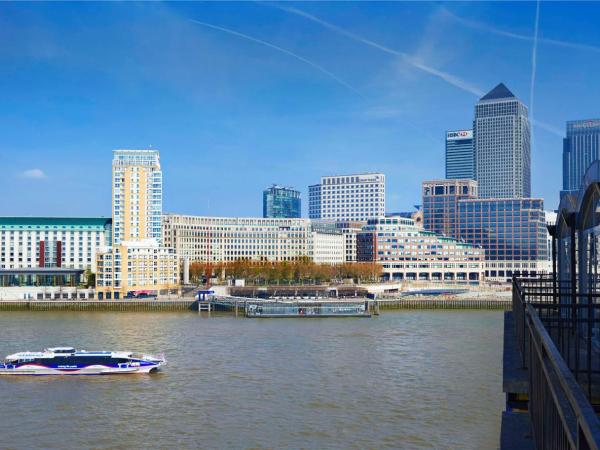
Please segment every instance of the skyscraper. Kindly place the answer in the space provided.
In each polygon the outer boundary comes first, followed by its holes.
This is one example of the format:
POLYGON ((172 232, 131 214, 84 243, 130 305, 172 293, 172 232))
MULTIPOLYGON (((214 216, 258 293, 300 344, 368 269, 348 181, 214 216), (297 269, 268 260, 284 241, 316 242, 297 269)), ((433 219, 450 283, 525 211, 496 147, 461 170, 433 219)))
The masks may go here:
POLYGON ((474 165, 473 130, 455 130, 446 132, 446 179, 475 179, 474 165))
POLYGON ((161 234, 162 199, 162 172, 160 166, 159 152, 155 150, 114 150, 113 155, 112 169, 113 177, 113 234, 114 244, 118 245, 122 241, 146 239, 155 239, 160 242, 161 234))
POLYGON ((484 198, 516 198, 529 197, 531 191, 530 168, 530 127, 527 107, 501 82, 493 89, 479 100, 475 107, 474 130, 475 154, 475 176, 479 186, 479 197, 484 198))
POLYGON ((585 120, 571 121, 567 122, 567 130, 566 137, 563 141, 563 191, 574 191, 579 189, 584 175, 591 163, 600 158, 600 119, 585 120))
POLYGON ((274 185, 263 191, 263 218, 301 218, 301 205, 300 192, 296 190, 276 185, 274 185))
POLYGON ((97 264, 96 289, 99 299, 119 299, 141 291, 159 294, 178 289, 179 277, 178 259, 174 249, 160 246, 162 230, 162 173, 160 168, 159 153, 155 150, 114 150, 113 155, 112 170, 113 245, 98 249, 97 264))
POLYGON ((336 221, 358 221, 385 216, 385 175, 381 173, 373 173, 371 174, 359 174, 322 177, 319 185, 309 186, 309 218, 314 219, 320 219, 336 221))

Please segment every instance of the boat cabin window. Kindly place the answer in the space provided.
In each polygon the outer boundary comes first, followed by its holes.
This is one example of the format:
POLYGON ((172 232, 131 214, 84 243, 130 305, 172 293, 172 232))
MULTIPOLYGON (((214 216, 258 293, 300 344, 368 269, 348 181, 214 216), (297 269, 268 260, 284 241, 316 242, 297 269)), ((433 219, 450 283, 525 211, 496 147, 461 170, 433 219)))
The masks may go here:
POLYGON ((75 349, 73 348, 51 348, 47 350, 54 352, 56 354, 71 354, 75 352, 75 349))

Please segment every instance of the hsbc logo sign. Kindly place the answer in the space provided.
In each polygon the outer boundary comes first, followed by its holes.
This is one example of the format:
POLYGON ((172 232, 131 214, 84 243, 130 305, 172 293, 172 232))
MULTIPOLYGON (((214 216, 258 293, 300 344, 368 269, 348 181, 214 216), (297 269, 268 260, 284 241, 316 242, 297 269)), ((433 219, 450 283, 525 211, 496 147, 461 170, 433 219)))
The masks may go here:
POLYGON ((473 133, 472 130, 459 130, 455 131, 448 131, 447 134, 447 140, 469 139, 473 137, 473 133))

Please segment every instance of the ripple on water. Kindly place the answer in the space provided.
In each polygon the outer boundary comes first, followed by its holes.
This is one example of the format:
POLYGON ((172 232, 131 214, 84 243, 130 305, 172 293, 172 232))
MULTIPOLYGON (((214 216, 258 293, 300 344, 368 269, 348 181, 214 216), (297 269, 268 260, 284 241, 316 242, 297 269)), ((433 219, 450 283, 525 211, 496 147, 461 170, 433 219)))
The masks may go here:
POLYGON ((0 356, 20 350, 34 350, 53 345, 70 345, 90 349, 115 349, 165 352, 169 361, 163 373, 152 376, 102 377, 42 377, 0 378, 3 405, 0 411, 0 436, 20 448, 362 448, 447 448, 476 449, 497 448, 502 400, 501 387, 501 358, 502 312, 400 311, 385 313, 374 319, 340 320, 243 320, 228 316, 204 317, 188 313, 0 313, 0 356), (47 430, 60 430, 60 438, 47 430))

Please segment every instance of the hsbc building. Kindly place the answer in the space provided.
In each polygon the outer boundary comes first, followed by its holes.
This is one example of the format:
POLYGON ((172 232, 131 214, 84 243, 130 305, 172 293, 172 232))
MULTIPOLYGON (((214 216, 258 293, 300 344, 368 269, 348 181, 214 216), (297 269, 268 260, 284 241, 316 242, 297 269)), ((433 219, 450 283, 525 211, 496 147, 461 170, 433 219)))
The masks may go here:
POLYGON ((446 132, 446 179, 475 179, 474 168, 474 157, 473 134, 473 130, 470 129, 466 130, 454 130, 446 132))

